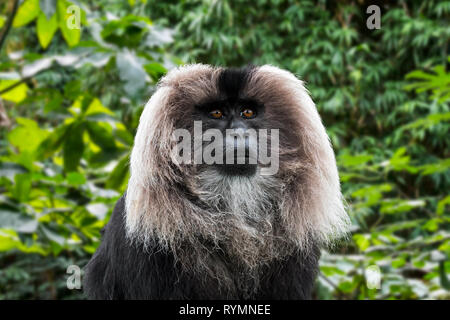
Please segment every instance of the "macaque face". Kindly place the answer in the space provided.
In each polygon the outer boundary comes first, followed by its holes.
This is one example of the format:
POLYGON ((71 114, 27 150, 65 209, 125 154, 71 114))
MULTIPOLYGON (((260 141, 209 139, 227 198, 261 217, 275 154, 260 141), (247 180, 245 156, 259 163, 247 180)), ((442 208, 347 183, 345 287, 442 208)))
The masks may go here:
MULTIPOLYGON (((258 130, 264 128, 264 106, 256 100, 248 99, 226 99, 220 100, 212 101, 196 106, 194 114, 194 119, 202 121, 202 131, 205 137, 209 132, 218 133, 212 138, 205 141, 204 146, 217 143, 216 138, 220 140, 219 131, 222 137, 222 142, 217 144, 219 149, 222 144, 222 161, 217 161, 211 164, 217 168, 221 173, 229 175, 255 175, 257 170, 258 130)), ((212 156, 216 156, 218 149, 211 150, 212 156)))
POLYGON ((262 100, 257 97, 246 94, 246 87, 254 69, 250 68, 242 69, 224 69, 211 84, 216 90, 211 94, 196 102, 184 110, 182 115, 178 115, 180 127, 189 131, 191 144, 182 149, 190 149, 188 158, 193 153, 193 164, 201 170, 212 170, 227 176, 252 176, 259 173, 271 175, 276 174, 278 170, 278 138, 277 125, 270 125, 271 121, 266 116, 266 108, 262 100))

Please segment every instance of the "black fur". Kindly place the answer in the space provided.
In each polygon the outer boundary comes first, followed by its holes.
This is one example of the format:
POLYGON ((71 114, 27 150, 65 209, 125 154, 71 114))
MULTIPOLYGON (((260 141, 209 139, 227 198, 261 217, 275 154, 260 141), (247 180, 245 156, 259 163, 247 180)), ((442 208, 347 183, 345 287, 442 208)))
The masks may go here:
POLYGON ((227 68, 223 70, 220 74, 218 78, 218 87, 220 92, 225 94, 229 100, 237 99, 242 89, 244 89, 253 72, 255 69, 254 65, 242 68, 227 68))
MULTIPOLYGON (((140 245, 130 244, 125 235, 124 207, 125 199, 123 196, 117 203, 111 218, 105 229, 101 244, 85 269, 84 286, 84 291, 88 298, 93 299, 310 299, 318 265, 320 250, 315 247, 306 254, 299 252, 282 261, 275 261, 264 269, 258 288, 255 293, 249 295, 240 288, 240 284, 236 283, 235 287, 227 290, 220 287, 215 279, 203 275, 199 276, 182 270, 175 261, 171 252, 162 250, 156 243, 153 247, 145 250, 140 245)), ((225 257, 217 253, 217 258, 228 264, 225 257)), ((230 277, 234 273, 230 267, 230 277)))

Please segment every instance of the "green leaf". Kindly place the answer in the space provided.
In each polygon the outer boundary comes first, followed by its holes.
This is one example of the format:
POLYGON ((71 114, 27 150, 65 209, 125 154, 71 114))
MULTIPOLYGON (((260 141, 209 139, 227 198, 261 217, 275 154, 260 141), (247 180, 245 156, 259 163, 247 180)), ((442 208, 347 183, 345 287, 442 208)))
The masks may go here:
POLYGON ((402 212, 407 212, 413 210, 411 209, 422 207, 426 205, 426 202, 422 200, 395 200, 389 201, 389 200, 382 204, 380 211, 381 213, 392 214, 402 212))
POLYGON ((440 219, 435 218, 428 220, 422 227, 422 228, 431 232, 435 232, 438 230, 439 226, 442 222, 442 220, 440 219))
POLYGON ((70 128, 68 132, 67 136, 64 142, 63 148, 64 168, 66 172, 77 171, 78 166, 83 154, 84 149, 83 134, 85 128, 83 123, 73 123, 70 128))
POLYGON ((369 185, 364 187, 357 190, 352 193, 352 196, 356 198, 364 198, 368 199, 366 205, 373 205, 377 203, 381 198, 382 200, 382 194, 383 192, 387 192, 392 190, 392 185, 391 185, 387 183, 383 183, 385 184, 373 185, 369 185))
POLYGON ((25 0, 25 1, 19 8, 14 19, 13 23, 13 27, 20 27, 25 25, 29 23, 35 19, 38 15, 40 11, 39 4, 39 0, 25 0))
POLYGON ((54 130, 39 146, 37 150, 37 158, 40 159, 48 158, 49 157, 58 150, 64 141, 68 132, 72 125, 62 125, 54 130))
POLYGON ((111 132, 112 131, 106 128, 111 127, 107 124, 103 125, 99 123, 91 122, 87 122, 87 127, 90 137, 93 142, 104 150, 113 150, 117 149, 114 137, 111 132))
POLYGON ((373 159, 373 155, 362 154, 353 156, 349 154, 342 154, 339 158, 340 162, 343 166, 350 167, 356 167, 365 164, 369 161, 373 159))
POLYGON ((72 4, 68 2, 63 0, 59 0, 57 5, 58 13, 58 19, 59 27, 65 40, 69 47, 73 47, 79 43, 81 36, 81 10, 78 6, 78 11, 70 12, 72 11, 67 12, 68 8, 72 6, 72 4))
POLYGON ((13 195, 15 199, 16 199, 20 202, 25 202, 28 200, 30 191, 31 189, 31 176, 28 172, 24 174, 19 174, 15 175, 15 183, 13 191, 13 195))
POLYGON ((17 235, 14 231, 10 230, 0 230, 0 252, 8 251, 16 249, 26 253, 39 253, 43 255, 47 255, 47 251, 43 248, 37 243, 35 243, 28 247, 22 243, 17 235))
POLYGON ((18 148, 20 152, 27 151, 34 152, 42 142, 49 136, 49 132, 40 128, 36 122, 30 119, 21 118, 17 118, 16 121, 18 122, 19 126, 13 129, 8 135, 8 141, 13 145, 18 148))
POLYGON ((348 293, 352 292, 355 288, 356 287, 355 283, 354 283, 350 281, 343 281, 345 282, 341 282, 338 286, 338 288, 342 291, 346 293, 348 293))
POLYGON ((90 155, 89 160, 91 167, 95 167, 96 168, 104 166, 105 164, 110 162, 114 159, 118 158, 122 153, 123 155, 123 150, 119 149, 101 149, 101 150, 90 155))
POLYGON ((129 154, 128 154, 122 158, 115 167, 109 176, 106 185, 107 188, 114 189, 120 191, 122 185, 124 185, 127 179, 129 171, 129 154))
MULTIPOLYGON (((6 100, 11 101, 15 103, 18 103, 24 100, 27 96, 27 91, 29 90, 28 86, 24 83, 21 84, 6 92, 1 95, 2 98, 6 100)), ((7 88, 20 81, 21 80, 3 80, 1 81, 0 82, 0 90, 6 89, 7 88)))
POLYGON ((450 194, 443 199, 439 201, 437 206, 436 213, 439 215, 443 215, 445 210, 445 207, 450 204, 450 194))
POLYGON ((46 237, 50 240, 56 243, 61 246, 64 246, 66 239, 57 233, 57 232, 50 229, 41 224, 40 227, 46 237))
POLYGON ((405 265, 406 263, 406 262, 405 258, 401 257, 398 258, 392 261, 392 267, 395 268, 399 268, 405 265))
POLYGON ((44 49, 46 49, 50 43, 54 35, 58 28, 58 23, 56 14, 51 17, 48 21, 45 14, 41 12, 41 13, 38 18, 37 23, 37 33, 39 41, 41 45, 44 49))
POLYGON ((105 114, 114 116, 114 112, 113 112, 109 109, 107 107, 103 106, 100 100, 96 98, 95 97, 89 105, 85 113, 85 116, 93 116, 100 113, 101 114, 105 114))
POLYGON ((353 237, 354 240, 357 245, 361 251, 363 251, 367 250, 370 245, 370 242, 367 236, 360 234, 355 234, 353 237))
POLYGON ((76 172, 69 172, 67 175, 67 180, 70 185, 75 186, 79 186, 84 184, 85 182, 86 184, 86 178, 83 174, 76 172))
POLYGON ((167 73, 167 69, 161 64, 156 62, 154 62, 144 65, 144 67, 147 73, 148 73, 155 78, 158 78, 167 73))
POLYGON ((328 277, 332 276, 336 274, 343 275, 347 274, 338 268, 334 266, 320 266, 320 270, 324 273, 324 275, 328 277))

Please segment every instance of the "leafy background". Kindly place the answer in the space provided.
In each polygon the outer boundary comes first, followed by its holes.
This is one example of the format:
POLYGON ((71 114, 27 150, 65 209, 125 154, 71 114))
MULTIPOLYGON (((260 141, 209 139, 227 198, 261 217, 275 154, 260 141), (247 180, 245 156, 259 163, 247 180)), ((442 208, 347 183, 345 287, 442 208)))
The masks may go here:
POLYGON ((125 189, 128 177, 128 158, 140 113, 160 77, 179 64, 197 62, 230 66, 270 63, 290 70, 305 80, 329 133, 337 156, 343 188, 353 223, 351 237, 333 250, 323 252, 314 297, 320 299, 450 299, 450 212, 450 191, 450 83, 448 43, 450 36, 450 1, 399 1, 381 5, 381 30, 368 30, 366 9, 372 1, 314 1, 274 0, 238 1, 216 0, 156 1, 134 0, 122 1, 12 0, 0 3, 0 299, 83 299, 82 290, 67 290, 68 265, 84 266, 99 244, 100 230, 108 220, 114 203, 125 189), (368 289, 365 270, 370 266, 379 266, 382 276, 380 289, 368 289), (70 29, 67 23, 73 16, 69 7, 74 4, 81 8, 81 29, 70 29))

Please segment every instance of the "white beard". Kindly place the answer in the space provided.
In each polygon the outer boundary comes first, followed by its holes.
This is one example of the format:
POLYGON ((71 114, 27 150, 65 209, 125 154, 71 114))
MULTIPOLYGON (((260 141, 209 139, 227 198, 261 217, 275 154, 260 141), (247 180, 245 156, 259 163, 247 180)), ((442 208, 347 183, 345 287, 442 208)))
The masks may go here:
POLYGON ((279 249, 281 244, 286 240, 278 227, 279 207, 283 190, 283 184, 274 176, 263 176, 258 173, 250 176, 240 175, 225 175, 221 173, 215 167, 206 167, 196 174, 194 191, 200 200, 211 209, 207 210, 214 216, 215 226, 211 229, 213 238, 220 241, 223 248, 232 256, 238 257, 248 267, 252 268, 269 261, 283 254, 279 249))
POLYGON ((271 224, 281 196, 282 190, 282 184, 274 176, 262 176, 258 173, 250 176, 242 175, 224 175, 220 173, 214 168, 206 168, 196 176, 196 193, 200 200, 206 204, 214 211, 221 214, 238 219, 249 224, 249 227, 254 225, 271 224))
MULTIPOLYGON (((221 249, 231 258, 231 262, 236 270, 241 270, 234 276, 239 278, 239 283, 245 284, 254 283, 250 286, 256 288, 262 266, 276 259, 282 259, 292 252, 293 247, 286 238, 280 225, 280 208, 284 185, 276 176, 263 176, 258 173, 250 176, 240 175, 225 175, 221 173, 215 167, 206 167, 196 174, 194 192, 203 203, 207 205, 209 214, 213 215, 214 223, 210 235, 221 249)), ((226 272, 220 277, 221 267, 215 259, 213 263, 206 263, 207 266, 214 266, 212 273, 217 275, 227 283, 230 279, 226 272)))

